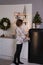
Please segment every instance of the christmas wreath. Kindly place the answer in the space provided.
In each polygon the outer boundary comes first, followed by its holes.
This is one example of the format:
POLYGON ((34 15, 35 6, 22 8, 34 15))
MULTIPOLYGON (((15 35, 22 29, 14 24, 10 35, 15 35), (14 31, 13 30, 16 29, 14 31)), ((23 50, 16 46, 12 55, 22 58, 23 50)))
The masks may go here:
POLYGON ((2 18, 0 22, 0 28, 4 30, 6 30, 10 28, 11 24, 10 25, 10 20, 7 18, 2 18))

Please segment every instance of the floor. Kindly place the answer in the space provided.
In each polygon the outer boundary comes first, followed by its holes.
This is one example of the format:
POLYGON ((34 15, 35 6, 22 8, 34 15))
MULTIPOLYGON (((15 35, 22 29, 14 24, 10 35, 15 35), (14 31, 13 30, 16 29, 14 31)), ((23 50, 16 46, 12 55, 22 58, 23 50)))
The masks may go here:
MULTIPOLYGON (((0 59, 0 65, 9 65, 13 62, 11 60, 0 59)), ((40 64, 28 63, 26 60, 22 59, 21 61, 25 63, 23 64, 18 64, 21 65, 40 65, 40 64)))

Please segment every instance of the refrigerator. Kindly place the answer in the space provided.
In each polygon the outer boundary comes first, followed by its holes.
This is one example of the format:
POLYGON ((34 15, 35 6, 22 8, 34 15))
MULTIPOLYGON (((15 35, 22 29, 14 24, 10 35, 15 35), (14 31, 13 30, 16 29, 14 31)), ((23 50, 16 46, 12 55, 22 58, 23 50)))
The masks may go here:
POLYGON ((29 34, 30 40, 28 42, 28 50, 29 48, 28 53, 28 62, 33 63, 43 64, 43 29, 31 29, 29 30, 29 34))

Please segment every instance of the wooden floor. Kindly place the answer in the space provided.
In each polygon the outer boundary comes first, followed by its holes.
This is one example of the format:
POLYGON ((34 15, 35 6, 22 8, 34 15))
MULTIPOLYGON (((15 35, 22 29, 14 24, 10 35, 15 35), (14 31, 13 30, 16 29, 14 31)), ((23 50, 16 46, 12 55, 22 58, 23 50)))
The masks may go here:
MULTIPOLYGON (((9 65, 13 62, 10 60, 8 60, 0 59, 0 65, 9 65)), ((40 65, 40 64, 28 63, 26 60, 22 59, 21 61, 25 64, 18 64, 21 65, 40 65)))

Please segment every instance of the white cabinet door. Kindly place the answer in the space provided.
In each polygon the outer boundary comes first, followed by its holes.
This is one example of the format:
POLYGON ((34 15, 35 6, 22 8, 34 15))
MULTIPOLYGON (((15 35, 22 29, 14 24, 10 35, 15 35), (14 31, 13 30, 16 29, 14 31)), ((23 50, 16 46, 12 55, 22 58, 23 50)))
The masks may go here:
POLYGON ((15 49, 16 45, 16 41, 17 40, 13 39, 1 38, 0 39, 0 55, 13 56, 15 52, 15 51, 16 47, 15 49))

